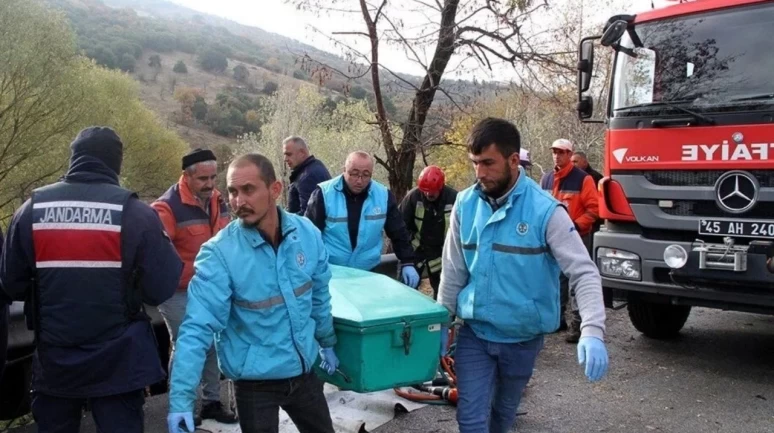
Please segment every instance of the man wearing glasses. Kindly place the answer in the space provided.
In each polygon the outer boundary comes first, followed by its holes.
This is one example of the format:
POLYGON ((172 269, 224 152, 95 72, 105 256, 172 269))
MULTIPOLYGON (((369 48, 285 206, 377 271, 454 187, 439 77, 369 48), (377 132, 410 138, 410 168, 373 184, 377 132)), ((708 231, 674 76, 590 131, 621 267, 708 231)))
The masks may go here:
POLYGON ((404 284, 416 288, 419 282, 419 276, 414 266, 415 257, 410 241, 410 236, 397 205, 394 195, 382 184, 372 179, 374 161, 369 154, 359 151, 350 154, 346 160, 343 174, 319 184, 310 197, 305 215, 322 231, 323 241, 329 254, 329 263, 365 270, 371 270, 379 265, 383 246, 383 231, 391 241, 394 252, 401 263, 401 279, 404 284))

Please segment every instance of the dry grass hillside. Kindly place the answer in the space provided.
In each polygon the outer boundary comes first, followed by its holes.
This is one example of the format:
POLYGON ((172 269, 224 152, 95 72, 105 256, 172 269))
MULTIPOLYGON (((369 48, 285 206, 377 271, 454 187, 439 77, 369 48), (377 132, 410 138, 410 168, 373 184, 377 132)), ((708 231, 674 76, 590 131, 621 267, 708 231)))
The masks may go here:
POLYGON ((193 148, 201 147, 215 149, 232 148, 237 139, 222 136, 209 132, 206 125, 198 124, 182 124, 178 122, 180 109, 180 105, 174 98, 175 89, 184 87, 200 89, 205 93, 205 99, 209 105, 214 103, 217 95, 231 88, 237 87, 254 98, 267 82, 271 81, 281 86, 297 86, 304 82, 287 76, 278 74, 256 66, 229 59, 229 67, 222 73, 208 73, 198 67, 196 55, 179 52, 163 53, 146 50, 138 61, 136 71, 130 75, 139 82, 140 99, 165 122, 167 127, 174 129, 193 148), (241 63, 248 69, 250 76, 245 84, 233 79, 233 68, 241 63), (162 67, 159 72, 149 66, 149 58, 154 55, 160 55, 162 67), (174 73, 173 66, 180 60, 184 61, 188 69, 188 73, 174 73), (257 91, 250 93, 249 84, 257 91))

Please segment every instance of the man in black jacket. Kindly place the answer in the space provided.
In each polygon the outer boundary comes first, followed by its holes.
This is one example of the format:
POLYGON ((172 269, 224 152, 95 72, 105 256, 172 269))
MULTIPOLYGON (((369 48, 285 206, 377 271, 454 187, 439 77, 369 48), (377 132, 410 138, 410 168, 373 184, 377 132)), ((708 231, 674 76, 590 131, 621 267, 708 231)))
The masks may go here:
POLYGON ((311 155, 307 143, 300 137, 292 136, 283 140, 283 152, 285 162, 291 170, 287 212, 304 215, 310 196, 319 183, 329 180, 331 176, 324 164, 311 155))
POLYGON ((9 227, 0 262, 0 275, 5 293, 13 300, 24 301, 28 324, 35 332, 36 350, 33 357, 32 388, 32 412, 40 433, 74 433, 79 432, 83 406, 88 403, 99 430, 107 432, 140 433, 144 427, 144 388, 165 378, 150 320, 143 310, 143 304, 156 306, 170 298, 177 287, 183 266, 155 211, 131 192, 118 185, 123 155, 121 139, 111 128, 91 127, 80 132, 73 143, 69 169, 60 181, 37 189, 15 214, 9 227))
POLYGON ((582 151, 575 151, 572 156, 571 161, 574 165, 588 174, 592 177, 596 186, 598 186, 599 181, 603 178, 602 174, 593 169, 593 167, 589 164, 586 153, 582 151))
POLYGON ((418 271, 421 277, 428 277, 436 299, 440 282, 442 250, 449 224, 452 209, 457 195, 457 191, 445 185, 445 174, 439 167, 432 165, 423 169, 418 180, 417 187, 411 190, 404 198, 399 206, 406 226, 412 238, 412 245, 415 252, 418 271))

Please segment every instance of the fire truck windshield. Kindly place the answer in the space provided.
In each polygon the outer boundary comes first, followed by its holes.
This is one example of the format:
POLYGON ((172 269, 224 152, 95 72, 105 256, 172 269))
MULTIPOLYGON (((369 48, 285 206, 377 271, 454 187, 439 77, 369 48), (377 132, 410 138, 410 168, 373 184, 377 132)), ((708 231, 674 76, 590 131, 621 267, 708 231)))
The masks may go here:
POLYGON ((612 107, 614 111, 628 112, 658 106, 662 107, 667 103, 689 106, 696 111, 718 107, 748 109, 757 106, 774 104, 774 56, 771 49, 774 45, 771 30, 774 26, 774 3, 768 2, 763 5, 740 7, 639 24, 631 28, 620 41, 621 48, 616 55, 612 94, 612 107), (636 32, 635 41, 638 37, 643 46, 635 46, 630 32, 636 32))

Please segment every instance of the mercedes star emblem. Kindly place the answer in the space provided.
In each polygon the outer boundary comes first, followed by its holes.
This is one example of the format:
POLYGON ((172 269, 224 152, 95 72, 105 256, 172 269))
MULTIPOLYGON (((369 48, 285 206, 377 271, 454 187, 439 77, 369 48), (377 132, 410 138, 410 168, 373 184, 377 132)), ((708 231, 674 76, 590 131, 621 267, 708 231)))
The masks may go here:
POLYGON ((742 143, 744 139, 744 135, 740 132, 735 132, 737 133, 732 134, 732 139, 738 144, 742 143))
POLYGON ((718 207, 723 211, 734 214, 740 214, 748 211, 756 204, 758 197, 760 186, 756 178, 751 174, 747 172, 738 170, 728 172, 722 175, 717 181, 715 185, 715 196, 718 207))

